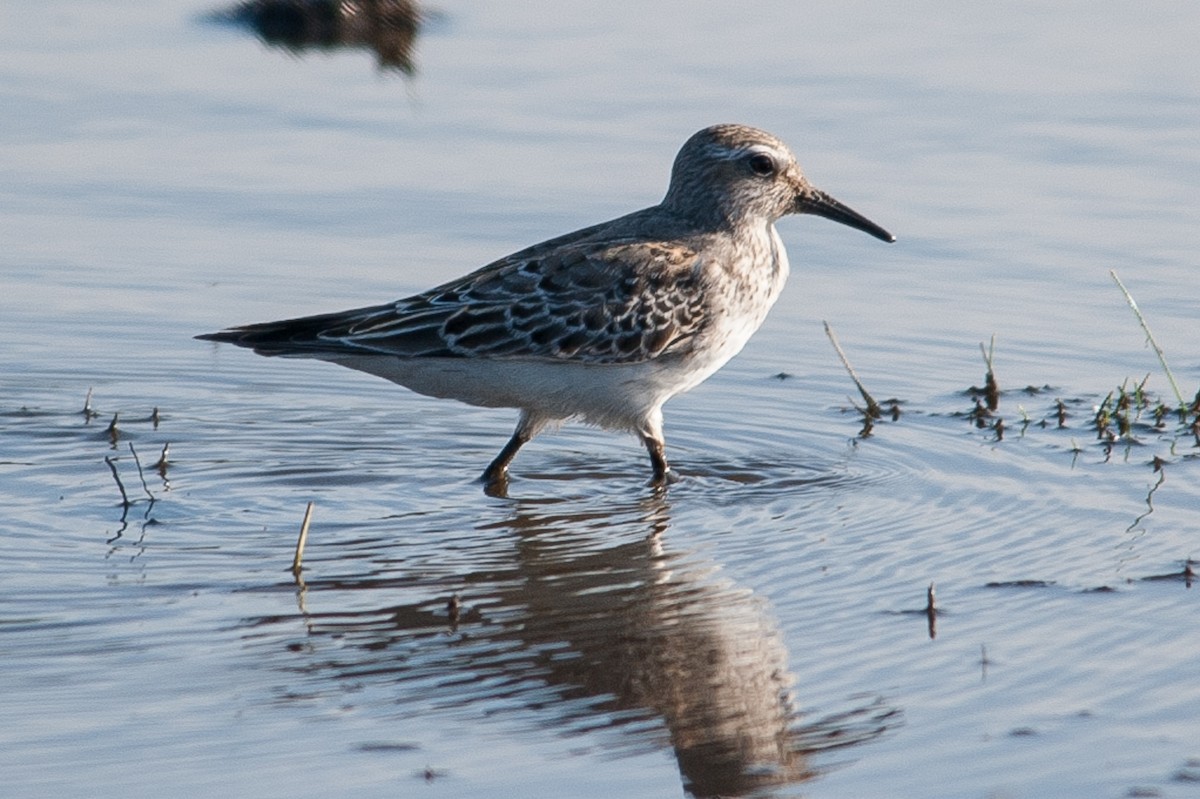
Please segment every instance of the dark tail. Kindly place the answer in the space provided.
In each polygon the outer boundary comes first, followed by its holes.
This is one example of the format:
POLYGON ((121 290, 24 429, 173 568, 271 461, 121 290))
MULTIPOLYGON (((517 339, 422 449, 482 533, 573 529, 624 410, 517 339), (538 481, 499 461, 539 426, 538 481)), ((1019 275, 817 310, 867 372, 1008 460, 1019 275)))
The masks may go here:
POLYGON ((343 354, 365 350, 348 339, 355 325, 374 312, 390 310, 391 306, 379 306, 375 308, 362 308, 349 311, 239 326, 216 332, 197 335, 196 339, 228 343, 254 350, 258 354, 269 356, 319 357, 323 354, 343 354))

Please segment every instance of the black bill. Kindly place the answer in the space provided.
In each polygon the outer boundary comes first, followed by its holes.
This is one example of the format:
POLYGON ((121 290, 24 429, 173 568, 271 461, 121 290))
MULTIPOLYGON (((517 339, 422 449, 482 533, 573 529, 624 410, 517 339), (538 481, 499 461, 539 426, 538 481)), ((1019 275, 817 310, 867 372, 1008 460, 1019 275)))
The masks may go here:
POLYGON ((817 215, 858 229, 886 242, 892 242, 896 240, 894 235, 857 212, 825 193, 814 188, 810 188, 797 196, 795 209, 796 213, 817 215))

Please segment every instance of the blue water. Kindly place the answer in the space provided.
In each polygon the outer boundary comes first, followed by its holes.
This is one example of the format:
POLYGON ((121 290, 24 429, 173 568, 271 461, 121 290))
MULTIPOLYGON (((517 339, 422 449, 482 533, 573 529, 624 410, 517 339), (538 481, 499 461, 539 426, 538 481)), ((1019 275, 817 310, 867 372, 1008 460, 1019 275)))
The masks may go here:
POLYGON ((1189 432, 1146 422, 1105 448, 1088 424, 1104 397, 1123 383, 1175 404, 1170 382, 1108 270, 1133 292, 1187 400, 1200 388, 1194 329, 1200 310, 1200 89, 1199 10, 1173 4, 824 5, 444 4, 427 10, 408 77, 357 47, 290 52, 209 17, 202 3, 14 3, 0 10, 0 768, 13 796, 441 796, 1184 797, 1200 794, 1196 596, 1182 572, 1200 543, 1197 442, 1189 432), (658 201, 677 146, 696 129, 722 120, 761 125, 789 142, 816 184, 899 235, 894 246, 812 217, 782 221, 794 277, 762 331, 721 374, 666 406, 668 452, 684 479, 662 499, 647 491, 643 449, 631 439, 575 426, 537 439, 515 462, 510 500, 487 498, 472 480, 511 432, 512 414, 441 403, 326 364, 272 361, 190 338, 231 324, 368 305, 432 286, 534 241, 658 201), (904 411, 860 438, 856 392, 821 329, 829 321, 867 388, 904 411), (994 336, 1004 434, 971 425, 966 388, 983 383, 981 346, 994 336), (307 502, 316 503, 302 584, 286 569, 307 502), (936 583, 935 636, 923 610, 936 583), (132 504, 123 509, 108 457, 132 504))

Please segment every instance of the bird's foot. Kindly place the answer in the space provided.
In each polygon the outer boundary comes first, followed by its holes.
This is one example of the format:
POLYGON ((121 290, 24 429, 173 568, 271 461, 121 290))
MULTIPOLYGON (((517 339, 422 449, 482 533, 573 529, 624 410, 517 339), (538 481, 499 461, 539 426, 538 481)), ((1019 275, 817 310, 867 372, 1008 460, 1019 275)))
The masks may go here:
POLYGON ((482 483, 485 494, 492 497, 504 499, 508 497, 508 490, 509 482, 507 469, 495 470, 489 468, 479 477, 478 482, 482 483))
POLYGON ((656 472, 647 485, 659 492, 664 492, 670 485, 674 485, 682 480, 682 476, 675 470, 669 468, 660 473, 656 472))

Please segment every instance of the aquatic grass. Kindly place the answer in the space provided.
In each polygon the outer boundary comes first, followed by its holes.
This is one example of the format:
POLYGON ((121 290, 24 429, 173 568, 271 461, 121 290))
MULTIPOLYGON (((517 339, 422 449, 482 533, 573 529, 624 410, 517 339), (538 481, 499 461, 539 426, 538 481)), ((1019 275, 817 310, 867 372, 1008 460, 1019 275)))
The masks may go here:
POLYGON ((291 570, 294 576, 299 580, 302 569, 302 559, 308 536, 314 505, 314 501, 309 501, 304 514, 296 545, 291 570))
POLYGON ((97 411, 95 411, 92 405, 93 388, 89 387, 86 393, 84 407, 79 411, 84 417, 86 422, 99 415, 97 411))
POLYGON ((980 344, 980 349, 984 359, 986 367, 984 395, 987 409, 994 412, 998 409, 1000 392, 995 376, 994 367, 994 353, 996 336, 993 332, 989 346, 986 350, 982 342, 980 344))
MULTIPOLYGON (((1154 350, 1165 373, 1177 400, 1181 413, 1181 421, 1186 421, 1188 406, 1169 366, 1166 360, 1164 351, 1155 338, 1145 318, 1132 295, 1119 278, 1115 270, 1109 270, 1109 274, 1122 292, 1129 306, 1135 315, 1146 336, 1147 341, 1154 350)), ((1200 400, 1200 392, 1198 392, 1198 400, 1200 400)))
MULTIPOLYGON (((864 426, 861 434, 863 437, 868 436, 872 428, 874 420, 882 418, 883 413, 880 405, 869 393, 851 365, 832 328, 827 321, 823 321, 824 330, 835 350, 841 362, 859 391, 866 405, 866 409, 858 409, 864 418, 864 426)), ((892 412, 893 421, 898 417, 899 413, 898 404, 893 403, 892 412)))
MULTIPOLYGON (((1169 444, 1170 454, 1174 457, 1180 439, 1188 435, 1194 440, 1196 448, 1200 448, 1200 390, 1190 402, 1186 401, 1161 347, 1132 295, 1113 270, 1109 271, 1138 320, 1150 346, 1154 349, 1175 398, 1174 405, 1149 389, 1150 373, 1137 380, 1127 377, 1097 403, 1092 403, 1088 426, 1104 449, 1106 461, 1119 441, 1131 446, 1144 445, 1152 435, 1169 444), (1172 431, 1167 418, 1173 414, 1178 417, 1179 426, 1172 431)), ((1003 419, 997 416, 1001 391, 996 378, 995 361, 996 337, 993 333, 989 342, 979 344, 986 368, 984 387, 971 386, 964 393, 973 400, 973 407, 964 414, 952 414, 960 417, 964 415, 979 430, 991 430, 997 442, 1004 439, 1005 428, 1003 419)), ((1045 428, 1052 426, 1062 431, 1070 426, 1070 406, 1085 403, 1081 398, 1065 400, 1061 397, 1055 399, 1052 407, 1038 421, 1024 405, 1017 406, 1022 418, 1022 435, 1032 424, 1045 428)), ((1076 457, 1083 450, 1073 437, 1070 450, 1076 457)), ((1034 396, 1042 391, 1031 386, 1025 390, 1034 396)))

